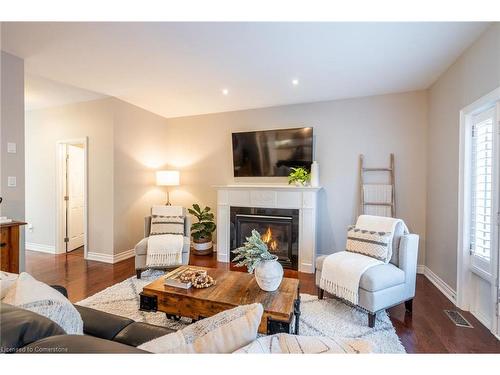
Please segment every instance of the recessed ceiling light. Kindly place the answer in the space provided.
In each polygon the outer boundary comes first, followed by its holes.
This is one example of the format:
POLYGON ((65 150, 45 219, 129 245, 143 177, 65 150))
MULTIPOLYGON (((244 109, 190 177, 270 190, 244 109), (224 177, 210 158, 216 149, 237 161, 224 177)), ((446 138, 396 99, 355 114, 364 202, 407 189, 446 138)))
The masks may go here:
POLYGON ((296 86, 299 84, 299 80, 297 79, 293 79, 292 82, 293 85, 296 86))
POLYGON ((228 89, 223 89, 222 92, 223 95, 227 96, 229 93, 228 89))

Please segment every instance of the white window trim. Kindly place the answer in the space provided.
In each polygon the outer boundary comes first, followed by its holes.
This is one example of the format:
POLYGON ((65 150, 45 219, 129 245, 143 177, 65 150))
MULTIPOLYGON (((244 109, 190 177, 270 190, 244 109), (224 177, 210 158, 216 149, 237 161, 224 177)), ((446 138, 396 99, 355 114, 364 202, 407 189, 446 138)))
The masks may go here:
MULTIPOLYGON (((469 255, 470 237, 471 201, 470 203, 471 187, 469 183, 471 176, 471 139, 470 135, 472 127, 472 117, 477 114, 495 105, 500 99, 500 87, 499 87, 461 110, 460 115, 459 163, 458 221, 457 262, 457 306, 466 311, 470 310, 470 304, 471 296, 467 295, 468 288, 466 286, 469 282, 470 257, 469 255)), ((498 273, 497 266, 498 262, 497 255, 492 253, 491 262, 493 266, 491 275, 482 275, 488 276, 495 280, 498 273)), ((498 178, 498 172, 494 178, 498 178)))

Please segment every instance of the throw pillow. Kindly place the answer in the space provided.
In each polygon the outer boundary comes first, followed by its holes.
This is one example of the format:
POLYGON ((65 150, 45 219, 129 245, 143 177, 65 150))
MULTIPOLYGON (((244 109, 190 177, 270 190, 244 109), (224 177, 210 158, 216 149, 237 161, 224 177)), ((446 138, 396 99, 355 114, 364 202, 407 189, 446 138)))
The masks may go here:
POLYGON ((355 227, 356 226, 349 226, 347 234, 346 251, 357 253, 377 259, 382 261, 388 263, 392 254, 392 232, 382 232, 370 231, 355 227))
POLYGON ((48 285, 36 280, 32 276, 27 273, 23 272, 19 276, 15 284, 8 291, 2 302, 28 310, 44 316, 58 324, 68 334, 83 334, 83 322, 81 316, 71 302, 59 292, 48 285))
POLYGON ((258 328, 260 324, 263 312, 263 308, 261 304, 256 303, 251 305, 245 305, 221 312, 211 317, 199 321, 181 330, 155 339, 139 346, 138 348, 147 351, 155 353, 231 353, 255 340, 257 336, 258 328))
POLYGON ((184 217, 180 216, 169 216, 153 215, 151 218, 151 226, 150 235, 176 234, 184 235, 184 217))
POLYGON ((319 336, 301 336, 282 333, 273 335, 261 337, 244 347, 234 352, 248 354, 252 353, 267 354, 273 354, 277 353, 286 354, 346 354, 371 353, 371 346, 367 341, 361 340, 353 340, 341 339, 337 340, 332 338, 319 336))
POLYGON ((3 299, 7 293, 10 288, 14 285, 19 275, 2 271, 0 271, 0 299, 3 299))

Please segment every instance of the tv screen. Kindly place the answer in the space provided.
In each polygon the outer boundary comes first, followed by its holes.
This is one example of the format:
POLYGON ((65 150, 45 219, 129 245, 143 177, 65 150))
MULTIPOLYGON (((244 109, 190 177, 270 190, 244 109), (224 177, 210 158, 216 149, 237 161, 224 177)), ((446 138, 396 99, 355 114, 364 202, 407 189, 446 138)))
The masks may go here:
POLYGON ((233 133, 232 137, 234 177, 265 177, 288 176, 292 167, 304 167, 309 170, 313 159, 313 127, 308 127, 304 128, 284 129, 233 133))

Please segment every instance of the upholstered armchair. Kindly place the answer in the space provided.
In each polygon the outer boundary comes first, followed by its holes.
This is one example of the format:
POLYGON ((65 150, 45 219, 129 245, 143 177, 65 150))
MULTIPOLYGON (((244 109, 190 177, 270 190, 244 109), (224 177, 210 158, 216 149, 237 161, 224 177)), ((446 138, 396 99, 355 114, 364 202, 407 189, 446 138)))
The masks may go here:
MULTIPOLYGON (((407 311, 412 313, 412 303, 415 293, 419 236, 415 234, 404 234, 404 230, 402 225, 396 225, 392 247, 393 252, 392 257, 389 263, 378 265, 368 269, 361 277, 358 291, 359 297, 358 305, 368 312, 368 325, 372 328, 375 326, 376 313, 404 302, 407 311)), ((324 291, 319 287, 324 260, 327 256, 319 256, 316 260, 316 285, 318 288, 319 299, 323 298, 324 291)))
MULTIPOLYGON (((148 268, 146 265, 147 247, 151 226, 151 216, 144 217, 144 237, 135 247, 135 267, 138 280, 141 278, 141 273, 148 268)), ((182 264, 166 267, 153 267, 156 269, 166 270, 175 268, 181 265, 186 265, 189 263, 190 247, 190 234, 191 222, 190 218, 187 214, 185 208, 183 208, 184 226, 184 238, 182 252, 182 264)), ((168 206, 152 206, 151 215, 155 214, 163 215, 168 214, 168 206), (159 210, 156 213, 155 210, 159 210)))

